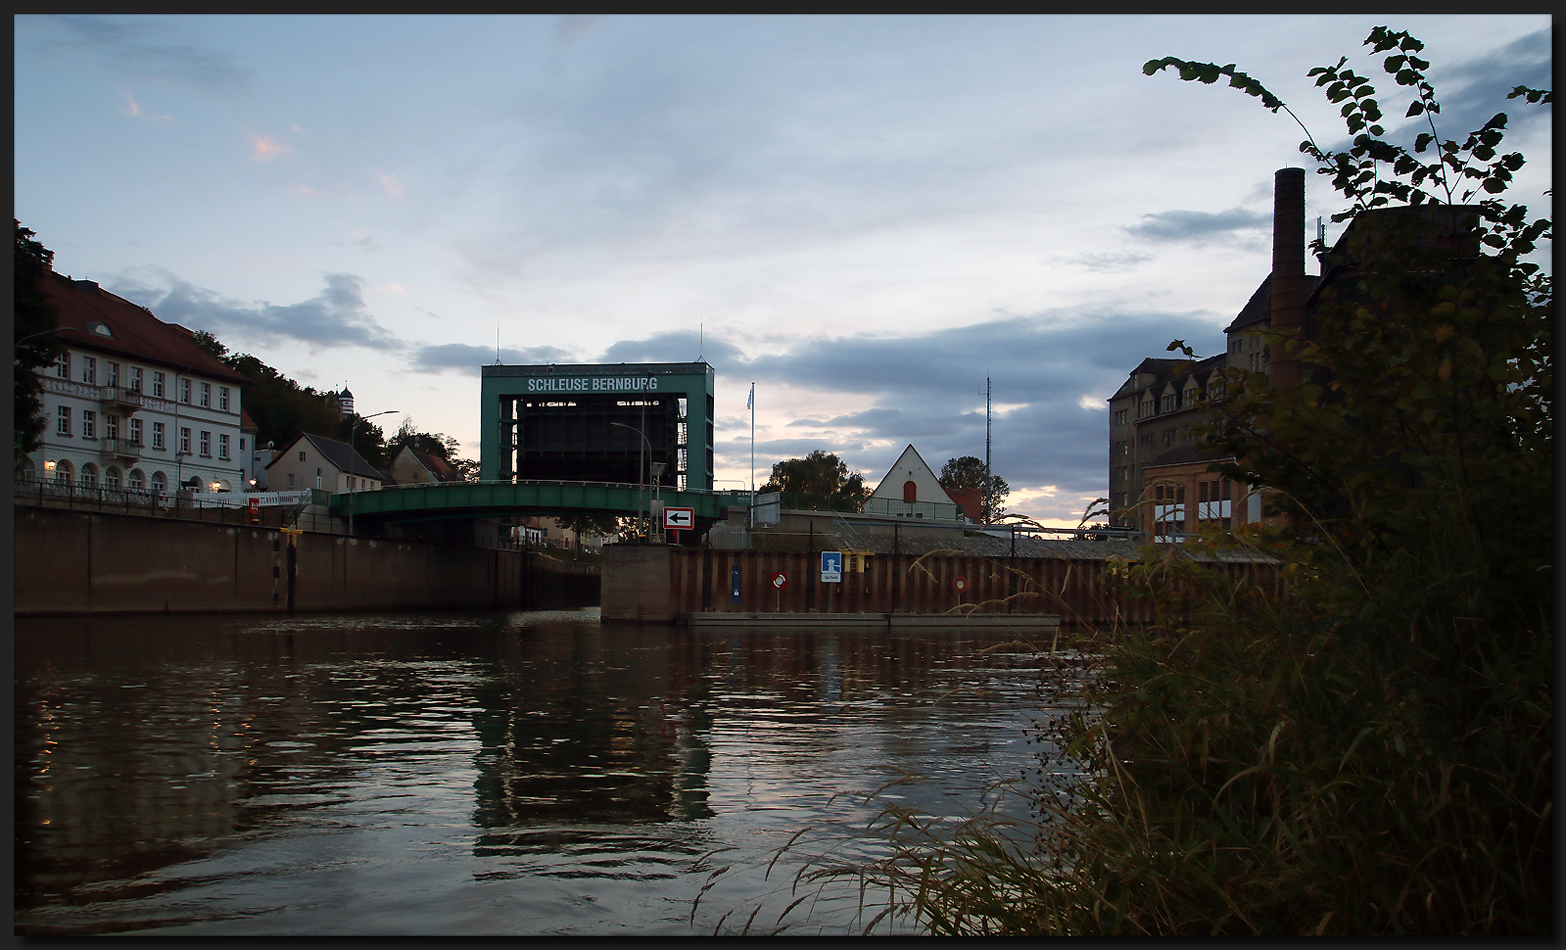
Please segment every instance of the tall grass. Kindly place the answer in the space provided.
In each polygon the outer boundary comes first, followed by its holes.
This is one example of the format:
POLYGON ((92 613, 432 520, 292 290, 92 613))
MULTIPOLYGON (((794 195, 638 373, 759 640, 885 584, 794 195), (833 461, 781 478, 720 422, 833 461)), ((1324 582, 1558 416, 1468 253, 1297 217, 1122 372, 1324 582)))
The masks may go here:
POLYGON ((1286 550, 1296 583, 1280 594, 1202 567, 1173 547, 1148 548, 1121 576, 1128 593, 1141 591, 1159 603, 1159 624, 1098 632, 1102 663, 1079 711, 1044 728, 1034 824, 979 814, 955 829, 888 807, 871 831, 891 843, 887 858, 868 863, 820 864, 800 873, 797 888, 854 882, 875 900, 866 921, 906 919, 935 934, 1168 935, 1263 934, 1546 934, 1552 932, 1551 635, 1548 598, 1531 604, 1485 603, 1487 584, 1460 525, 1432 524, 1421 540, 1373 560, 1335 558, 1330 543, 1286 550))

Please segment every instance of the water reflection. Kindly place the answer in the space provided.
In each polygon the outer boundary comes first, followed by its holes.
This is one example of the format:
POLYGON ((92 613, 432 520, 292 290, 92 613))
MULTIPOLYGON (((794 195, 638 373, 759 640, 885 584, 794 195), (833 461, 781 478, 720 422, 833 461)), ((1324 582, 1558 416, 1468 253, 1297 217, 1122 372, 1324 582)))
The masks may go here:
MULTIPOLYGON (((282 618, 175 617, 18 620, 16 645, 16 909, 18 933, 708 933, 728 902, 752 901, 778 883, 737 873, 692 921, 689 906, 706 878, 696 871, 699 855, 723 847, 755 865, 806 824, 832 829, 849 849, 874 847, 853 835, 877 810, 861 796, 909 772, 929 780, 891 793, 931 814, 956 814, 975 805, 992 779, 1017 777, 1033 758, 1021 732, 1035 704, 1036 657, 1024 647, 996 649, 1005 634, 700 631, 598 624, 579 616, 493 613, 282 618)), ((847 925, 827 915, 817 922, 828 930, 847 925)))

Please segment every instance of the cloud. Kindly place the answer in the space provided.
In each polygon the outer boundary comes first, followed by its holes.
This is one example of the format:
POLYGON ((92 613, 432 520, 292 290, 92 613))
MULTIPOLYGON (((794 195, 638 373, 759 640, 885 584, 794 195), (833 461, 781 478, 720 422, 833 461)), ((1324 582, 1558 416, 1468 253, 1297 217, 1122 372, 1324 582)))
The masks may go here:
POLYGON ((253 161, 266 162, 280 155, 292 154, 293 150, 290 146, 280 143, 269 137, 258 134, 253 134, 249 136, 253 149, 251 157, 253 161))
MULTIPOLYGON (((480 376, 480 366, 496 363, 496 351, 492 347, 464 344, 423 345, 414 350, 410 368, 417 372, 440 373, 455 369, 465 375, 480 376)), ((508 364, 532 364, 575 361, 572 353, 548 346, 523 349, 501 347, 500 362, 508 364)))
POLYGON ((137 118, 156 124, 167 124, 175 121, 173 117, 165 114, 157 114, 149 115, 143 113, 139 104, 129 93, 124 93, 127 103, 123 114, 137 118))
POLYGON ((205 329, 228 341, 243 340, 248 344, 296 341, 312 347, 356 347, 386 351, 400 350, 405 346, 381 326, 367 310, 363 300, 363 280, 353 274, 324 274, 326 288, 314 298, 296 304, 276 305, 261 300, 248 305, 184 281, 171 274, 159 271, 161 286, 145 286, 128 279, 116 283, 111 289, 129 299, 142 298, 160 319, 196 329, 205 329))
POLYGON ((250 82, 252 73, 228 54, 193 43, 174 40, 166 21, 152 18, 110 18, 95 16, 51 16, 38 18, 56 25, 55 44, 61 47, 97 53, 114 68, 153 82, 175 84, 207 89, 235 89, 250 82))
POLYGON ((399 198, 403 197, 403 182, 395 175, 386 173, 382 173, 377 176, 378 181, 385 192, 392 197, 399 198))
POLYGON ((682 330, 657 334, 644 340, 618 342, 609 347, 597 361, 602 362, 686 362, 701 358, 718 369, 728 366, 737 369, 747 361, 739 347, 724 342, 711 335, 704 336, 699 332, 682 330))
POLYGON ((1065 261, 1093 272, 1106 273, 1121 272, 1130 270, 1141 264, 1154 260, 1155 255, 1138 252, 1127 252, 1117 253, 1110 252, 1106 253, 1086 254, 1070 258, 1065 261))
POLYGON ((287 186, 287 192, 297 197, 311 198, 320 196, 318 192, 307 186, 294 184, 287 186))
POLYGON ((1269 227, 1272 221, 1269 214, 1249 211, 1237 207, 1219 213, 1179 210, 1141 215, 1144 223, 1125 227, 1125 231, 1140 239, 1156 242, 1201 242, 1224 236, 1231 232, 1269 227))
POLYGON ((561 15, 555 22, 554 31, 556 48, 563 49, 572 45, 594 25, 601 17, 597 15, 561 15))

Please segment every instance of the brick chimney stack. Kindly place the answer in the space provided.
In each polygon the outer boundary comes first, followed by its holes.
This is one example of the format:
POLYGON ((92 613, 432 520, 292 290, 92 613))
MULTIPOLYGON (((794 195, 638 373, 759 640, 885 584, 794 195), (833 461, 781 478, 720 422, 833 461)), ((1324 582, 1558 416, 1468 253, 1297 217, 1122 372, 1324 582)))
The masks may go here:
MULTIPOLYGON (((1301 328, 1305 321, 1305 304, 1310 287, 1305 274, 1305 171, 1301 168, 1283 168, 1275 173, 1273 260, 1269 306, 1269 324, 1274 329, 1301 328)), ((1274 386, 1298 386, 1302 378, 1302 366, 1298 360, 1290 358, 1281 346, 1275 344, 1270 347, 1268 374, 1274 386)))

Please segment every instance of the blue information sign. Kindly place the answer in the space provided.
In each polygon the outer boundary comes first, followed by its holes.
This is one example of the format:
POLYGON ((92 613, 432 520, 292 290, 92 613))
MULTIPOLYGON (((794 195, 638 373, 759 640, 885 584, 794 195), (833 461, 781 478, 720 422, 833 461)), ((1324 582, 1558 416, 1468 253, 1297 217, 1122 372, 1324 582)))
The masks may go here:
POLYGON ((740 598, 740 581, 741 573, 739 565, 734 565, 732 571, 732 603, 738 603, 740 598))
POLYGON ((829 583, 840 583, 842 579, 843 556, 841 552, 833 551, 822 551, 820 557, 821 581, 829 583))

